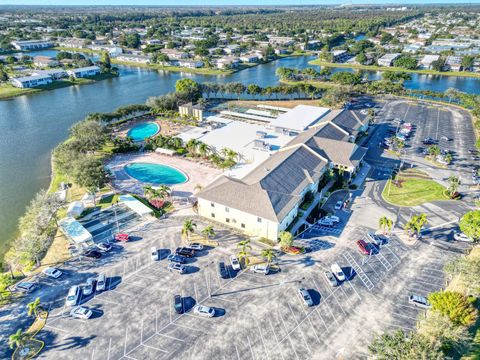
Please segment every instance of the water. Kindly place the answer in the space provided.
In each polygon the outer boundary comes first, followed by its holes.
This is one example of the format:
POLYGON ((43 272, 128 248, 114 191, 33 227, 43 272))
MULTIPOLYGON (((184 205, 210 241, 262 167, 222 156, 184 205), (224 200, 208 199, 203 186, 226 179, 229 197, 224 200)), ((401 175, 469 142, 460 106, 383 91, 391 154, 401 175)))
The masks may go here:
POLYGON ((135 162, 127 165, 124 168, 125 172, 132 177, 143 182, 155 185, 174 185, 186 182, 188 178, 184 173, 172 167, 160 164, 144 163, 135 162))
MULTIPOLYGON (((86 85, 79 85, 31 95, 22 96, 0 102, 0 253, 15 230, 18 217, 23 213, 27 204, 38 190, 48 186, 50 174, 50 154, 52 149, 67 137, 69 127, 92 112, 109 112, 120 106, 135 103, 144 103, 147 98, 174 91, 175 82, 183 77, 187 77, 199 82, 212 81, 224 82, 237 81, 247 84, 255 83, 263 87, 277 84, 278 80, 275 72, 278 67, 305 68, 314 56, 285 58, 226 76, 213 76, 150 70, 132 67, 120 67, 120 77, 86 85)), ((406 83, 407 88, 443 91, 453 86, 462 92, 480 93, 480 79, 452 77, 430 76, 412 74, 412 80, 406 83)), ((41 55, 55 56, 55 50, 44 50, 39 52, 27 53, 32 56, 41 55)), ((369 79, 378 79, 381 75, 377 72, 367 72, 369 79)), ((346 69, 334 69, 334 71, 354 71, 346 69)))
POLYGON ((145 122, 147 123, 142 123, 137 125, 131 129, 129 130, 127 135, 133 139, 135 141, 142 141, 149 137, 150 137, 158 133, 160 129, 158 124, 157 124, 153 122, 145 122))

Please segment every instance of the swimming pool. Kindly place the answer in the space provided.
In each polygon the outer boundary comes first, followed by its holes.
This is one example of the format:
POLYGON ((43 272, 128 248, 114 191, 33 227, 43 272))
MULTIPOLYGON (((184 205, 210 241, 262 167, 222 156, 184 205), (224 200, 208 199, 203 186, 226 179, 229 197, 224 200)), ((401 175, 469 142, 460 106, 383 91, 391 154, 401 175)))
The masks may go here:
POLYGON ((142 141, 149 137, 153 136, 159 132, 160 128, 158 124, 153 122, 144 122, 146 123, 141 123, 135 126, 128 131, 127 136, 131 137, 134 141, 142 141))
POLYGON ((175 168, 166 165, 147 163, 136 162, 128 164, 124 168, 125 172, 131 177, 143 182, 158 185, 174 185, 184 183, 188 180, 187 175, 175 168))

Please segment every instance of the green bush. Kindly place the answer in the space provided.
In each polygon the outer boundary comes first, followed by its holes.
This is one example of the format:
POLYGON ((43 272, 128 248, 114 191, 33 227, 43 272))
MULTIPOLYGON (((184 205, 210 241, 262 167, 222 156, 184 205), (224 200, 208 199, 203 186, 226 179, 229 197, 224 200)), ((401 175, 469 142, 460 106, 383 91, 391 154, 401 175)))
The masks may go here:
POLYGON ((450 318, 450 319, 454 324, 468 326, 473 324, 476 320, 478 316, 477 311, 467 297, 460 293, 451 291, 441 291, 439 292, 431 293, 428 297, 433 309, 450 318))

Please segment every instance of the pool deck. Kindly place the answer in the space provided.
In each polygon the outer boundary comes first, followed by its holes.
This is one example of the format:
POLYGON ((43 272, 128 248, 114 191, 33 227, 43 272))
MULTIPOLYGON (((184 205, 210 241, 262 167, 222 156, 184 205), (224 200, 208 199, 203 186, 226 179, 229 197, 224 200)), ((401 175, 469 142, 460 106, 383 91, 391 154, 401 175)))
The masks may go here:
POLYGON ((196 185, 204 187, 210 183, 223 173, 220 170, 195 161, 173 156, 164 155, 156 153, 144 153, 140 154, 119 155, 114 157, 107 165, 113 176, 112 184, 115 189, 120 192, 127 193, 143 194, 143 186, 149 185, 129 176, 124 170, 124 166, 133 162, 140 162, 167 165, 178 169, 185 173, 188 177, 188 181, 184 183, 171 186, 173 191, 172 195, 176 197, 188 197, 194 194, 196 185))

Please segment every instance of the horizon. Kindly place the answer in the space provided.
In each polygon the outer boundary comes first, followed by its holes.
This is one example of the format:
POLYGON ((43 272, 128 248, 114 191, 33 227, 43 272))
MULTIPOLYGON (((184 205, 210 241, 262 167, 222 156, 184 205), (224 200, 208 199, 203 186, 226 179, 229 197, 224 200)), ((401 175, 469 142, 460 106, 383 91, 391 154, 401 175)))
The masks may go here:
POLYGON ((391 5, 396 6, 419 5, 473 5, 480 4, 480 0, 475 0, 463 3, 452 0, 409 0, 405 1, 393 0, 348 0, 344 1, 340 0, 328 0, 324 1, 312 0, 304 0, 297 2, 290 0, 264 0, 260 6, 257 0, 210 0, 212 1, 196 0, 159 1, 153 0, 75 0, 71 1, 65 0, 0 0, 0 6, 141 6, 164 7, 182 7, 186 6, 205 7, 219 7, 252 6, 256 7, 275 6, 317 6, 340 5, 344 4, 349 5, 391 5))

